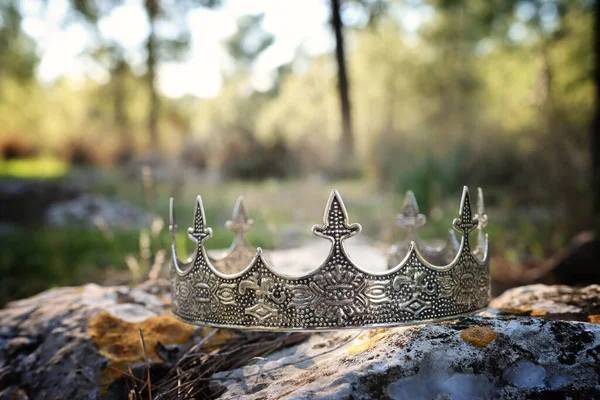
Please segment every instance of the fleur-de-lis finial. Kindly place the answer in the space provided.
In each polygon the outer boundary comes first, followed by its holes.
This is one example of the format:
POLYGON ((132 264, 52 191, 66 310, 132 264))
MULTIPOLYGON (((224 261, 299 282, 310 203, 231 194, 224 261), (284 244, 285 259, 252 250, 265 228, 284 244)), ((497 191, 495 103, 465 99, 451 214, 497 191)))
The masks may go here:
POLYGON ((197 196, 196 205, 194 216, 193 227, 188 229, 188 236, 193 240, 199 244, 201 244, 212 236, 212 229, 209 227, 205 227, 205 223, 206 219, 201 195, 197 196))
POLYGON ((226 222, 225 227, 230 231, 236 234, 236 236, 244 240, 245 242, 245 232, 251 230, 254 223, 254 221, 248 217, 248 213, 244 203, 244 199, 243 196, 239 196, 237 199, 233 210, 232 219, 226 222))
POLYGON ((327 238, 336 244, 338 244, 345 239, 353 236, 361 231, 361 227, 358 223, 348 224, 348 215, 341 197, 337 190, 333 190, 330 195, 324 215, 324 225, 315 225, 312 229, 313 233, 318 236, 327 238))
POLYGON ((417 228, 425 225, 426 221, 426 217, 419 212, 419 208, 417 203, 416 198, 413 192, 409 190, 406 193, 403 204, 401 213, 397 215, 397 219, 396 221, 398 226, 410 232, 414 231, 417 228))
POLYGON ((461 199, 459 213, 459 217, 453 220, 453 224, 454 228, 458 231, 462 233, 466 241, 468 241, 468 234, 475 229, 478 225, 478 219, 477 215, 473 216, 472 211, 469 193, 467 186, 464 186, 461 199))

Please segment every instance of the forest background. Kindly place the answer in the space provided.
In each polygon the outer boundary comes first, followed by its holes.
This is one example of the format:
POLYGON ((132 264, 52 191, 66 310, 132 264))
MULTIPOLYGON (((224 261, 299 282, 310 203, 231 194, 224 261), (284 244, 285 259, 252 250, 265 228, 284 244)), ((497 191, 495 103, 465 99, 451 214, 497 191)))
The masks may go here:
POLYGON ((210 223, 216 230, 211 248, 227 248, 232 235, 219 227, 227 218, 237 194, 244 194, 256 224, 251 243, 275 248, 299 244, 312 223, 318 223, 330 188, 338 187, 347 201, 351 219, 362 223, 369 237, 391 245, 400 238, 392 217, 400 211, 405 191, 412 189, 429 221, 423 237, 443 236, 455 216, 462 184, 485 188, 496 273, 521 271, 546 265, 574 239, 594 228, 591 127, 594 110, 594 0, 325 0, 244 2, 240 0, 2 0, 0 6, 0 172, 3 191, 0 303, 56 285, 112 280, 121 270, 141 277, 152 264, 165 262, 167 198, 175 194, 182 215, 191 215, 195 193, 203 193, 210 223), (155 216, 147 226, 110 227, 97 220, 92 228, 75 224, 55 226, 46 222, 47 207, 63 199, 57 187, 129 204, 155 216), (24 183, 46 188, 43 194, 15 196, 15 185, 24 183))

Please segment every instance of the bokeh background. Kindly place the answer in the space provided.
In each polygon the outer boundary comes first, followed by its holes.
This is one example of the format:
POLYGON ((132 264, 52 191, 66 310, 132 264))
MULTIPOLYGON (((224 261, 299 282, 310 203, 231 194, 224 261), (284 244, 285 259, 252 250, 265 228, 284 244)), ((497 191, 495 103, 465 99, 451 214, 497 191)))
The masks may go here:
MULTIPOLYGON (((412 189, 429 221, 420 233, 425 238, 444 236, 457 212, 462 184, 485 188, 496 290, 533 281, 594 281, 597 259, 589 257, 598 213, 593 210, 592 122, 595 111, 594 0, 102 0, 0 0, 0 304, 61 284, 132 282, 168 263, 168 197, 176 196, 180 227, 191 221, 195 195, 201 192, 215 236, 207 244, 212 249, 226 248, 234 236, 223 227, 238 194, 243 194, 256 226, 249 236, 253 245, 274 248, 296 247, 310 239, 310 225, 319 222, 331 187, 340 189, 353 220, 362 223, 365 236, 384 247, 401 239, 393 217, 400 210, 406 190, 412 189)), ((180 247, 187 246, 183 228, 178 237, 180 247)))

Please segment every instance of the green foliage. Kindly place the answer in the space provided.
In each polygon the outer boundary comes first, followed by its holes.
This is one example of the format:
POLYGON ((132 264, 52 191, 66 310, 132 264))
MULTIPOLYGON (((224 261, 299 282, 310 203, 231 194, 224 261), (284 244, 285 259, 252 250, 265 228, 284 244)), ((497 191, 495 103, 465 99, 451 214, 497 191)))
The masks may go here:
POLYGON ((19 178, 38 178, 51 179, 64 176, 67 172, 69 167, 67 163, 58 159, 50 157, 44 157, 40 158, 20 159, 15 159, 0 161, 0 177, 19 178))
MULTIPOLYGON (((21 29, 22 16, 20 10, 18 1, 8 0, 0 2, 0 77, 7 75, 17 80, 21 83, 26 82, 32 78, 34 73, 34 69, 38 61, 33 40, 23 33, 21 29)), ((0 88, 0 97, 2 97, 2 91, 0 88)))
POLYGON ((100 232, 86 229, 44 229, 36 231, 13 232, 0 238, 0 273, 3 277, 0 284, 0 304, 6 301, 31 295, 54 285, 72 285, 101 279, 108 269, 116 267, 124 268, 124 263, 122 249, 135 250, 138 245, 136 232, 125 232, 117 233, 115 241, 119 246, 109 246, 107 240, 100 232))
MULTIPOLYGON (((76 285, 89 282, 101 282, 117 271, 127 271, 125 256, 129 254, 140 254, 139 231, 115 231, 108 238, 102 231, 80 228, 45 228, 33 231, 20 231, 0 235, 0 307, 8 301, 29 296, 54 286, 76 285)), ((208 249, 223 249, 228 247, 232 239, 232 234, 221 229, 217 229, 214 235, 207 243, 208 249)), ((272 240, 265 236, 265 232, 260 230, 249 234, 250 240, 258 246, 272 246, 272 240)), ((170 235, 165 230, 152 244, 153 253, 160 249, 168 249, 170 245, 170 235)), ((185 232, 179 232, 177 241, 180 248, 191 252, 192 246, 185 232)))
POLYGON ((276 139, 274 143, 270 144, 264 144, 256 140, 253 135, 240 135, 241 137, 231 140, 223 151, 221 169, 226 178, 252 180, 258 179, 275 178, 283 179, 291 177, 298 174, 298 161, 293 151, 291 151, 285 139, 280 137, 276 139))
POLYGON ((226 44, 229 54, 238 62, 246 68, 252 64, 261 53, 274 43, 274 39, 273 35, 263 30, 261 26, 264 18, 264 14, 258 14, 254 15, 245 15, 239 18, 237 22, 238 30, 227 40, 226 44))

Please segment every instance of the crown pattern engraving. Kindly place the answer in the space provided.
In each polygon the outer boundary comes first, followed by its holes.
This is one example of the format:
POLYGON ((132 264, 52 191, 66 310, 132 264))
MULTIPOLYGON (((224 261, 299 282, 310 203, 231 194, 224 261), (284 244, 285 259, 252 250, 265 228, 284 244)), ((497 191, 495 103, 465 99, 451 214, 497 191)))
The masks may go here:
MULTIPOLYGON (((219 270, 204 248, 204 242, 210 238, 212 231, 207 227, 201 196, 197 198, 193 227, 188 230, 189 237, 197 243, 190 260, 182 261, 178 258, 175 242, 176 230, 173 201, 170 202, 170 227, 173 239, 173 297, 172 306, 174 314, 186 322, 200 325, 259 330, 323 330, 404 325, 448 319, 478 311, 486 307, 490 298, 490 275, 487 236, 483 233, 487 220, 483 207, 483 196, 479 189, 477 213, 473 213, 468 190, 464 187, 458 216, 452 224, 461 237, 446 245, 453 248, 453 260, 436 266, 423 254, 415 240, 411 240, 404 256, 395 266, 384 272, 370 272, 356 265, 350 258, 344 246, 344 241, 362 231, 359 224, 348 222, 348 215, 340 194, 333 189, 328 201, 322 224, 313 226, 313 234, 331 241, 330 252, 323 263, 307 274, 296 277, 279 272, 266 259, 262 249, 258 248, 249 263, 232 262, 234 273, 219 270), (478 230, 477 247, 471 250, 469 235, 474 229, 478 230)), ((233 220, 236 225, 234 232, 245 232, 249 227, 247 215, 242 203, 238 200, 233 220)), ((411 191, 407 196, 404 218, 423 221, 411 191)), ((246 239, 235 237, 238 242, 248 247, 246 239)))

